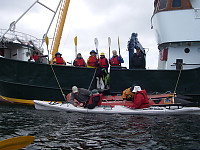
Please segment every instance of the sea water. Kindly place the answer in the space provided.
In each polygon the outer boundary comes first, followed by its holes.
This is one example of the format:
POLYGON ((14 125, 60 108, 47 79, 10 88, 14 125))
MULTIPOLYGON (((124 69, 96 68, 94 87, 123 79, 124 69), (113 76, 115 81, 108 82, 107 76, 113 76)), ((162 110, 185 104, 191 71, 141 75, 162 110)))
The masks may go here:
POLYGON ((155 115, 151 116, 143 115, 115 115, 93 114, 68 113, 64 112, 46 111, 35 110, 34 107, 18 105, 13 105, 0 103, 0 140, 2 140, 18 136, 26 136, 28 135, 35 136, 35 141, 24 149, 33 150, 37 149, 50 150, 70 150, 75 149, 79 150, 86 149, 103 149, 108 150, 127 149, 134 150, 132 149, 145 150, 173 150, 177 149, 186 150, 200 150, 200 113, 185 115, 155 115))

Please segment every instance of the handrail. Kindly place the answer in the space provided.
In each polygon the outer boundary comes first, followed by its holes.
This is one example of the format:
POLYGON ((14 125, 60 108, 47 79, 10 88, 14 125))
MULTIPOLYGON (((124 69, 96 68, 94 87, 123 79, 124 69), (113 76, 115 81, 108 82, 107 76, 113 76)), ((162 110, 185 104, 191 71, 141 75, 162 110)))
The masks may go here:
MULTIPOLYGON (((4 38, 9 41, 14 41, 19 39, 19 40, 25 44, 28 44, 30 40, 31 41, 39 48, 41 47, 42 40, 35 37, 29 34, 23 33, 24 32, 13 31, 9 31, 5 36, 4 34, 4 38)), ((5 34, 6 29, 0 29, 0 36, 3 36, 4 32, 5 34)))

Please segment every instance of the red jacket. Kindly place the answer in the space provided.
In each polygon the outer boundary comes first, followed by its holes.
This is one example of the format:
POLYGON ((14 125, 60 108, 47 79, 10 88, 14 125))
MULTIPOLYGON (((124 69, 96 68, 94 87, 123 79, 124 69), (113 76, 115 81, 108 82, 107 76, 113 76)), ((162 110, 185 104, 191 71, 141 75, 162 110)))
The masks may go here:
POLYGON ((95 67, 96 66, 96 62, 97 62, 96 56, 92 57, 91 55, 89 58, 88 65, 92 67, 95 67))
POLYGON ((59 65, 65 64, 65 62, 62 57, 55 57, 56 59, 56 64, 59 65))
POLYGON ((106 58, 104 57, 105 58, 101 58, 100 57, 99 62, 101 68, 107 68, 106 58))
POLYGON ((134 98, 134 104, 128 107, 131 107, 137 109, 145 108, 149 107, 149 104, 147 94, 145 90, 141 90, 143 91, 139 91, 135 93, 134 98))
POLYGON ((85 67, 84 59, 83 58, 79 59, 77 57, 76 62, 76 67, 85 67))
POLYGON ((111 58, 111 63, 110 61, 111 66, 120 66, 120 62, 118 60, 118 56, 114 57, 111 58))
POLYGON ((34 56, 33 54, 31 57, 31 60, 35 59, 33 60, 36 62, 37 62, 39 58, 39 55, 34 56))

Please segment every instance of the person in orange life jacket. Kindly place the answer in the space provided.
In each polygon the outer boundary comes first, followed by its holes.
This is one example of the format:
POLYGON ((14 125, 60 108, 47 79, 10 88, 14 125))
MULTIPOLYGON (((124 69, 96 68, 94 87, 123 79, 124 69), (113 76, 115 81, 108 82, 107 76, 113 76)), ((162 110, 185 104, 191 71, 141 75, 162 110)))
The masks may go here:
POLYGON ((34 51, 32 57, 31 55, 31 59, 29 59, 37 63, 40 63, 40 57, 37 52, 34 51))
POLYGON ((87 67, 92 68, 97 68, 98 64, 98 59, 96 58, 96 54, 97 54, 93 49, 90 53, 91 57, 90 55, 89 58, 87 60, 87 67))
POLYGON ((132 92, 133 92, 135 93, 134 98, 133 105, 127 107, 135 109, 148 108, 149 106, 149 104, 147 94, 145 90, 141 90, 141 87, 139 86, 134 86, 134 88, 132 92))
POLYGON ((135 52, 131 58, 131 62, 130 60, 131 66, 130 64, 130 69, 146 69, 145 66, 145 60, 144 56, 141 52, 140 48, 138 47, 136 47, 136 54, 135 52))
POLYGON ((92 90, 90 95, 90 99, 87 105, 86 104, 86 108, 91 109, 95 108, 96 106, 100 106, 102 101, 102 94, 100 94, 99 95, 98 90, 94 89, 95 90, 92 90))
POLYGON ((132 92, 134 88, 135 85, 131 85, 133 86, 129 88, 125 90, 124 89, 122 96, 123 100, 132 101, 134 100, 134 93, 132 92))
POLYGON ((105 83, 104 78, 108 73, 108 68, 109 66, 108 61, 105 57, 105 55, 106 54, 102 53, 101 52, 100 57, 97 70, 96 74, 97 84, 97 89, 104 89, 105 87, 105 83))
POLYGON ((83 88, 78 88, 77 86, 73 86, 72 88, 72 92, 70 96, 70 103, 72 103, 75 107, 79 106, 83 107, 81 106, 86 106, 89 101, 91 92, 90 91, 83 88))
POLYGON ((66 63, 62 57, 61 56, 63 55, 58 52, 54 55, 56 56, 53 58, 53 64, 60 65, 66 65, 66 63))
POLYGON ((109 64, 107 58, 105 58, 105 54, 103 53, 100 54, 99 65, 101 69, 105 68, 106 70, 107 72, 108 70, 109 64))
POLYGON ((78 53, 77 56, 78 57, 74 60, 73 65, 76 67, 86 67, 85 61, 84 60, 81 55, 81 53, 78 53))
POLYGON ((114 50, 113 51, 112 50, 113 56, 110 60, 110 65, 113 67, 117 66, 121 66, 121 63, 124 63, 124 61, 122 57, 121 56, 120 54, 118 57, 117 52, 118 51, 114 50))

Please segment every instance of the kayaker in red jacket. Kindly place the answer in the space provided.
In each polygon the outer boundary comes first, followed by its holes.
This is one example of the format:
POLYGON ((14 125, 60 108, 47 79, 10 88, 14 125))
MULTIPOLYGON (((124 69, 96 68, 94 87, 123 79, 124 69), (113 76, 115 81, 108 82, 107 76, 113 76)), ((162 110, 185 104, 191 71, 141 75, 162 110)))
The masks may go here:
POLYGON ((133 92, 135 93, 134 98, 133 105, 127 106, 135 109, 148 108, 149 106, 149 104, 147 95, 146 90, 141 90, 141 87, 139 86, 134 86, 133 92))

